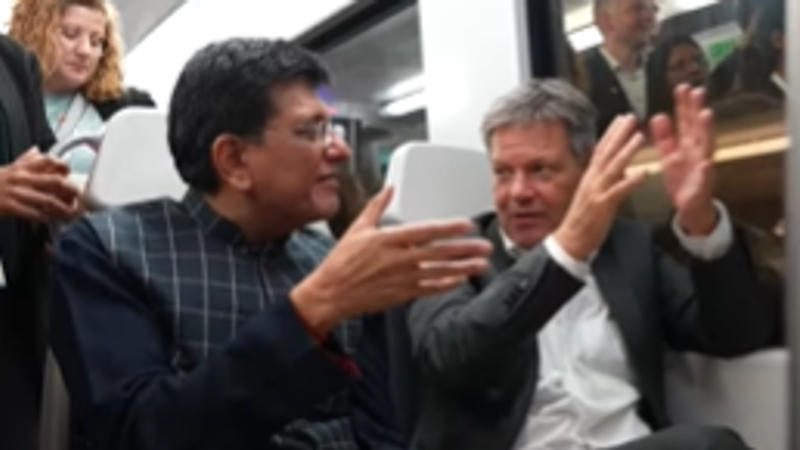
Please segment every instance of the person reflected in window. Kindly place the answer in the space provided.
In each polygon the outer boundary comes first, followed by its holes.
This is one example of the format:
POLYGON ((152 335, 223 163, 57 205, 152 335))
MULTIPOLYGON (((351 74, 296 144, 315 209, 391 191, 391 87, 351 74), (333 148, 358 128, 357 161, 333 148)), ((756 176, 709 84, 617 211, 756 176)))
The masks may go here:
POLYGON ((739 22, 746 33, 740 45, 734 52, 715 68, 711 76, 710 89, 710 96, 712 100, 724 103, 734 101, 742 94, 758 94, 768 103, 779 105, 786 96, 787 84, 785 45, 785 5, 783 0, 749 0, 741 2, 739 22))
POLYGON ((788 75, 786 69, 786 43, 785 20, 785 5, 782 1, 777 3, 770 3, 763 10, 760 17, 760 29, 767 49, 769 73, 769 82, 763 83, 765 92, 775 97, 785 98, 788 91, 788 75))
MULTIPOLYGON (((135 89, 123 87, 122 61, 123 47, 119 29, 117 11, 109 0, 16 0, 11 18, 9 34, 35 54, 40 62, 44 76, 43 83, 45 105, 48 121, 59 143, 79 136, 96 134, 102 129, 103 123, 121 109, 128 106, 156 106, 147 93, 135 89)), ((64 155, 73 173, 87 175, 94 161, 95 150, 87 146, 81 146, 64 155)))
POLYGON ((602 133, 617 115, 632 112, 642 121, 647 117, 649 109, 647 94, 648 77, 647 76, 648 54, 656 29, 658 8, 654 0, 594 0, 594 16, 596 25, 603 37, 603 43, 598 47, 587 51, 582 55, 590 83, 588 95, 598 109, 598 133, 602 133))
POLYGON ((648 96, 652 103, 650 107, 651 113, 672 113, 674 106, 672 93, 679 84, 687 84, 694 87, 706 87, 709 79, 709 65, 702 50, 693 38, 684 35, 674 37, 657 45, 651 56, 652 61, 648 87, 649 92, 648 96))
POLYGON ((477 450, 601 449, 610 450, 743 450, 748 448, 733 431, 717 427, 673 426, 665 402, 665 349, 732 357, 768 346, 779 324, 778 300, 767 296, 754 274, 745 245, 733 231, 727 208, 715 198, 713 113, 705 107, 704 90, 682 85, 676 90, 676 119, 661 114, 650 121, 652 140, 662 156, 662 175, 668 196, 676 211, 670 228, 693 259, 690 270, 682 268, 654 245, 648 226, 616 218, 619 205, 644 179, 643 172, 625 174, 629 163, 646 140, 632 114, 618 117, 599 141, 595 141, 595 109, 580 92, 563 80, 533 80, 498 99, 484 117, 482 131, 493 171, 494 210, 474 218, 480 234, 494 243, 491 272, 468 280, 448 293, 420 299, 411 305, 407 321, 413 352, 421 372, 420 413, 411 448, 477 450))
POLYGON ((69 169, 65 164, 43 154, 54 142, 53 134, 47 124, 42 101, 41 78, 36 58, 7 36, 0 34, 0 399, 0 449, 35 450, 39 415, 45 342, 46 305, 49 264, 45 248, 49 240, 46 224, 73 218, 77 213, 76 199, 79 192, 66 180, 69 169))

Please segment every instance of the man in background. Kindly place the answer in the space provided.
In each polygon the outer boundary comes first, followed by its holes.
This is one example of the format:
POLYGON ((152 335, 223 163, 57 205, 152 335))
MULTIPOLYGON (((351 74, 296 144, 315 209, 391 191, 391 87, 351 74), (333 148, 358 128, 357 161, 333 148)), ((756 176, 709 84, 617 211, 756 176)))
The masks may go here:
POLYGON ((656 29, 658 8, 654 0, 594 0, 594 13, 595 23, 603 37, 603 42, 599 47, 586 51, 583 55, 583 62, 589 78, 589 90, 587 94, 599 112, 597 124, 598 133, 602 133, 617 115, 633 112, 641 122, 648 116, 649 106, 647 95, 647 57, 656 29))

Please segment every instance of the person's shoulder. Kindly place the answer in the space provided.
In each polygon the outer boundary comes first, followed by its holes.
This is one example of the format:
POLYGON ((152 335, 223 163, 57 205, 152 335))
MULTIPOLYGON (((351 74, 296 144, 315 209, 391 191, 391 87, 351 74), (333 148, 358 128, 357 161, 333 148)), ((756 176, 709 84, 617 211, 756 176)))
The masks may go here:
POLYGON ((127 87, 124 91, 120 101, 127 106, 134 106, 155 107, 156 105, 151 95, 146 91, 132 87, 127 87))
POLYGON ((103 210, 86 215, 85 220, 92 229, 109 245, 121 241, 135 237, 164 235, 179 229, 185 224, 192 225, 187 213, 181 203, 171 199, 161 198, 103 210))
POLYGON ((585 65, 589 65, 594 62, 601 60, 602 56, 599 45, 598 46, 586 50, 580 53, 578 59, 583 61, 585 65))
POLYGON ((0 54, 5 58, 17 59, 21 60, 25 58, 28 53, 23 46, 16 42, 15 40, 8 36, 0 33, 0 54))
POLYGON ((152 108, 156 107, 155 101, 148 92, 131 87, 127 87, 119 97, 93 104, 103 120, 107 121, 115 114, 124 108, 133 107, 141 107, 152 108))
POLYGON ((38 63, 35 56, 29 51, 16 41, 7 35, 0 34, 0 57, 12 74, 20 81, 20 77, 24 77, 23 84, 30 83, 30 81, 26 81, 31 75, 31 71, 38 71, 38 63))

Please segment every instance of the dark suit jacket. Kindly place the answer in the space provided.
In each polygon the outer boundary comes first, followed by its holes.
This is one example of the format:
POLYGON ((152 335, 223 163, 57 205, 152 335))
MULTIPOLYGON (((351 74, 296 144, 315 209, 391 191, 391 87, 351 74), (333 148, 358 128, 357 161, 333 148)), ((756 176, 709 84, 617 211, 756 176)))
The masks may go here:
MULTIPOLYGON (((601 52, 599 46, 583 53, 582 58, 585 69, 589 79, 589 89, 587 95, 597 109, 597 133, 600 137, 617 115, 628 113, 633 111, 630 103, 625 92, 616 75, 609 66, 601 52)), ((651 108, 656 87, 648 84, 646 95, 648 99, 648 110, 647 115, 651 116, 651 108)), ((649 58, 645 70, 648 81, 652 78, 649 74, 653 71, 651 60, 649 58)))
MULTIPOLYGON (((33 449, 41 381, 44 340, 44 292, 47 264, 44 245, 47 236, 44 228, 16 219, 0 218, 0 254, 8 285, 5 289, 0 288, 0 397, 5 399, 0 408, 0 448, 33 449)), ((52 145, 54 138, 47 124, 42 101, 40 76, 36 58, 5 36, 0 34, 0 103, 4 111, 11 144, 11 154, 0 154, 0 166, 6 166, 34 144, 44 151, 52 145)))
MULTIPOLYGON (((537 331, 584 286, 552 260, 541 245, 513 262, 503 248, 493 213, 476 219, 481 234, 494 242, 491 273, 473 279, 448 294, 418 301, 411 307, 408 324, 414 352, 422 373, 422 393, 420 415, 413 441, 414 449, 507 449, 512 446, 525 419, 536 387, 539 370, 537 331)), ((725 256, 713 262, 693 261, 690 273, 652 246, 650 232, 641 225, 618 221, 592 264, 593 274, 621 333, 641 397, 639 413, 655 430, 670 425, 665 406, 663 353, 665 346, 681 351, 691 350, 726 357, 752 351, 764 345, 773 335, 778 315, 775 300, 763 297, 746 252, 737 242, 725 256)))

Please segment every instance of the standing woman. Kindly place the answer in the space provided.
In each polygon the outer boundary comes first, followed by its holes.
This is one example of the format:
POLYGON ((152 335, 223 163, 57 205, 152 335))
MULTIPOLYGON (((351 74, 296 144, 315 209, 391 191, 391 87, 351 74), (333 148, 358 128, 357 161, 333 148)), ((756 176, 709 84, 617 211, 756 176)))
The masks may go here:
MULTIPOLYGON (((59 142, 82 135, 97 133, 112 115, 125 106, 155 106, 148 93, 131 89, 124 89, 121 62, 123 50, 118 23, 118 13, 108 0, 16 0, 11 20, 9 34, 37 56, 42 67, 44 98, 48 121, 59 142)), ((88 173, 95 154, 87 146, 72 152, 67 159, 73 172, 88 173)))

